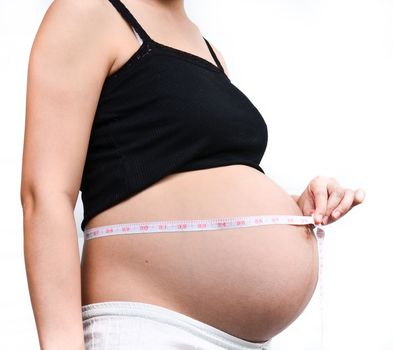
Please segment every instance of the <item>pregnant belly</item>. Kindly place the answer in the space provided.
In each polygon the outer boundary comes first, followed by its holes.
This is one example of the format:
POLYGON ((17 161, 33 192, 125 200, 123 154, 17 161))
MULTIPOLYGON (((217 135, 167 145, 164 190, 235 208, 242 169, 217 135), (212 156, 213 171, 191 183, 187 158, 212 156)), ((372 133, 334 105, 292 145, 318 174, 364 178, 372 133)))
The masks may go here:
MULTIPOLYGON (((85 242, 82 257, 82 304, 114 300, 136 301, 155 304, 180 312, 246 340, 256 342, 267 340, 279 333, 297 318, 307 305, 315 289, 318 276, 318 254, 316 240, 309 226, 269 225, 197 232, 173 232, 121 235, 93 239, 85 242)), ((189 219, 202 219, 218 217, 261 215, 303 215, 294 201, 280 186, 256 169, 241 165, 232 165, 171 175, 135 196, 99 214, 88 223, 87 228, 124 222, 189 219)))

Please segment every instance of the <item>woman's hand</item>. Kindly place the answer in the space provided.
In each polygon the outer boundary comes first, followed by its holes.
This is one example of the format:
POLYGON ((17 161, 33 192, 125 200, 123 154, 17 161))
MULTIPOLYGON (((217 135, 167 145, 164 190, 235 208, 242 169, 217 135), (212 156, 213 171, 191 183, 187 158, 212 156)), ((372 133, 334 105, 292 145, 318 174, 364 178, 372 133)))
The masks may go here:
POLYGON ((322 224, 327 225, 337 220, 346 214, 351 209, 355 206, 363 202, 365 195, 365 191, 360 188, 354 191, 350 189, 342 188, 336 180, 337 179, 330 177, 316 176, 309 184, 304 192, 297 198, 297 203, 304 215, 311 215, 314 213, 315 224, 322 224))

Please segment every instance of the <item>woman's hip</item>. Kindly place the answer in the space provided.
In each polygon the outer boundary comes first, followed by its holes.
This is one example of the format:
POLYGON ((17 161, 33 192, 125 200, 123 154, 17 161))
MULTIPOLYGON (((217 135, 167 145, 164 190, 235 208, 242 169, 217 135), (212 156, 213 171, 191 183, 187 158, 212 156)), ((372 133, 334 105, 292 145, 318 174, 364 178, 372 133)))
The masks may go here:
POLYGON ((270 349, 271 340, 264 342, 251 342, 237 337, 179 312, 160 306, 141 302, 111 301, 82 305, 82 312, 86 350, 128 350, 132 349, 151 350, 184 350, 188 349, 199 350, 249 350, 253 349, 266 350, 270 349))

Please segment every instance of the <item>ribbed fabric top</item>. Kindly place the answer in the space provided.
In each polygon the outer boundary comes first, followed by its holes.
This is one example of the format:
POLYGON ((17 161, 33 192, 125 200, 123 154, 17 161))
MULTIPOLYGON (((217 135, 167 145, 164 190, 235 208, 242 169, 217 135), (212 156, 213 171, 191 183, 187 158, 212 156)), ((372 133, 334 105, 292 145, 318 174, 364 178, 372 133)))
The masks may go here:
POLYGON ((268 130, 262 115, 247 97, 230 81, 209 42, 203 37, 216 65, 201 57, 157 42, 150 37, 123 3, 118 0, 109 0, 139 37, 142 43, 136 52, 114 73, 108 76, 104 82, 98 103, 92 127, 80 189, 84 212, 81 228, 83 232, 89 220, 97 214, 134 195, 170 174, 194 170, 237 164, 247 165, 265 173, 259 164, 264 154, 268 139, 268 130))

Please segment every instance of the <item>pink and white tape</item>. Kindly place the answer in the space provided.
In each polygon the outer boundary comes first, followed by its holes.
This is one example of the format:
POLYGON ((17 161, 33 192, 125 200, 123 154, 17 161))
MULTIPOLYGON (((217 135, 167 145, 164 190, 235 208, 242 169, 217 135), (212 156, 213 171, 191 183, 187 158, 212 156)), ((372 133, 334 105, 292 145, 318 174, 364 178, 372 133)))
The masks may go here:
MULTIPOLYGON (((99 237, 122 234, 147 233, 168 232, 173 232, 202 231, 245 227, 265 225, 279 224, 302 225, 311 224, 315 225, 313 216, 300 216, 278 215, 264 215, 260 216, 247 216, 205 219, 185 220, 173 220, 126 223, 116 224, 86 229, 84 232, 84 237, 86 240, 99 237)), ((319 226, 320 230, 324 230, 319 226)))

